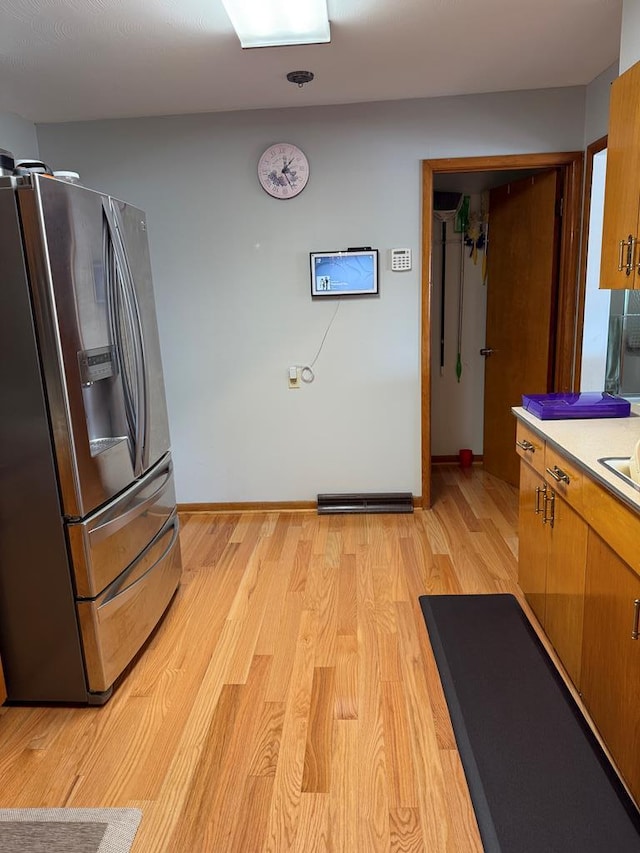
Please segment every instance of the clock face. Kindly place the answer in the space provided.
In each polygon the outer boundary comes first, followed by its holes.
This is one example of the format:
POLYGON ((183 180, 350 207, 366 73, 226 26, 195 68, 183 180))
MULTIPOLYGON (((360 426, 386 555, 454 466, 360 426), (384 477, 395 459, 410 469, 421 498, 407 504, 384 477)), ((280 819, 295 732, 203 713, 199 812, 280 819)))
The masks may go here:
POLYGON ((306 186, 309 176, 309 165, 305 154, 296 146, 289 143, 275 143, 265 150, 258 162, 258 177, 261 185, 266 192, 274 198, 287 199, 297 196, 306 186))

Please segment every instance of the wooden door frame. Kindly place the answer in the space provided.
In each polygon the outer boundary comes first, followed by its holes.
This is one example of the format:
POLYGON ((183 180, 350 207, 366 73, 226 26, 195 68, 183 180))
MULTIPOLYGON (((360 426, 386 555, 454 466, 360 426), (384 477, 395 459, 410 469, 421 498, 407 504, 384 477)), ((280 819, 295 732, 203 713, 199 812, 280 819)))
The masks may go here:
POLYGON ((608 136, 606 135, 586 146, 585 179, 583 205, 582 240, 580 258, 580 271, 576 312, 576 334, 574 380, 574 390, 579 390, 581 377, 582 347, 582 335, 578 333, 583 328, 585 307, 588 251, 588 242, 590 222, 590 211, 592 188, 594 155, 608 148, 608 136))
POLYGON ((577 278, 580 244, 580 222, 584 156, 582 151, 540 154, 506 155, 480 157, 431 159, 422 161, 422 272, 421 295, 421 429, 422 507, 431 507, 431 297, 433 284, 431 275, 432 253, 433 185, 434 174, 529 169, 560 168, 564 175, 564 204, 562 222, 558 290, 558 323, 556 339, 554 389, 564 391, 574 390, 574 361, 578 296, 577 291, 577 278))

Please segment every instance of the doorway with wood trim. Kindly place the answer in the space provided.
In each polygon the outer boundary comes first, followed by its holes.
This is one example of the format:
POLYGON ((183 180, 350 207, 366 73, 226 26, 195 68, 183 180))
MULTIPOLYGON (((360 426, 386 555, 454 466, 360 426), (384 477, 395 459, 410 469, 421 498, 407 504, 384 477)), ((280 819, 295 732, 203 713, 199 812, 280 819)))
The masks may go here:
MULTIPOLYGON (((554 262, 557 267, 557 292, 554 296, 557 319, 549 328, 549 358, 546 365, 549 373, 548 390, 571 390, 573 386, 576 306, 576 275, 578 263, 583 158, 582 151, 556 154, 520 155, 423 161, 423 265, 422 288, 422 494, 424 507, 431 506, 432 398, 431 320, 433 306, 437 300, 436 282, 432 272, 433 249, 438 250, 432 230, 434 185, 442 186, 443 179, 452 179, 465 173, 476 175, 494 173, 493 185, 508 183, 515 187, 514 179, 522 175, 541 174, 545 169, 553 176, 547 180, 546 196, 556 191, 549 181, 563 187, 563 215, 558 228, 558 249, 554 262)), ((504 420, 511 426, 509 406, 519 400, 502 404, 504 420)), ((520 292, 536 285, 529 281, 520 292)), ((536 178, 532 183, 542 185, 544 180, 536 178)), ((521 276, 514 272, 514 278, 519 281, 521 276)), ((493 385, 501 386, 499 377, 493 385)))

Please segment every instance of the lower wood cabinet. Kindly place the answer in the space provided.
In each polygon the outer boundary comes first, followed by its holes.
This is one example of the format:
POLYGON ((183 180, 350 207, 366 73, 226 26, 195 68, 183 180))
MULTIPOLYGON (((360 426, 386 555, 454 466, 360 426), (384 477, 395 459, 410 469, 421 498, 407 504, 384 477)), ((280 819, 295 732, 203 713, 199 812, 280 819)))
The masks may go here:
POLYGON ((581 688, 581 672, 586 554, 587 550, 588 526, 572 507, 556 493, 551 493, 555 495, 553 503, 553 525, 548 532, 549 541, 546 594, 545 630, 576 687, 581 688))
POLYGON ((545 626, 546 604, 546 584, 548 553, 548 543, 543 526, 543 518, 541 511, 543 503, 545 484, 544 479, 529 465, 521 460, 520 467, 519 517, 519 543, 518 580, 529 604, 543 627, 545 626))
POLYGON ((632 637, 637 628, 636 601, 640 601, 640 578, 626 564, 592 529, 589 533, 586 567, 582 685, 583 700, 636 801, 640 802, 640 640, 632 637))
POLYGON ((640 804, 640 622, 640 515, 615 497, 527 426, 519 423, 517 448, 521 459, 519 519, 519 583, 531 607, 578 690, 619 771, 636 801, 640 804))
POLYGON ((7 697, 6 687, 5 685, 4 676, 2 668, 1 661, 0 662, 0 704, 4 703, 7 697))
POLYGON ((560 494, 526 463, 522 460, 520 479, 519 538, 519 583, 528 601, 575 685, 580 688, 583 628, 583 611, 588 528, 586 523, 560 494))

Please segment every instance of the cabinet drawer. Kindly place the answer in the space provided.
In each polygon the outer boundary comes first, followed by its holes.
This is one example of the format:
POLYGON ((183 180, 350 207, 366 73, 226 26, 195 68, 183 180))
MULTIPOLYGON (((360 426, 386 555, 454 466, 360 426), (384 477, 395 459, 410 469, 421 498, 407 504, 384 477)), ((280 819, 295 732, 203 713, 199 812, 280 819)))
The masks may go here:
POLYGON ((636 512, 618 500, 605 489, 586 476, 583 488, 583 515, 589 525, 593 528, 636 574, 640 576, 640 553, 638 549, 638 533, 640 518, 636 512))
POLYGON ((547 444, 545 452, 545 468, 544 475, 547 483, 571 505, 582 514, 583 500, 583 475, 576 465, 559 453, 551 446, 547 444))
POLYGON ((539 474, 544 475, 545 461, 545 441, 535 432, 520 421, 518 420, 516 434, 516 451, 520 457, 533 467, 539 474))

